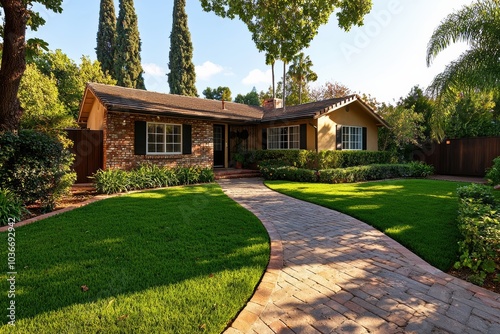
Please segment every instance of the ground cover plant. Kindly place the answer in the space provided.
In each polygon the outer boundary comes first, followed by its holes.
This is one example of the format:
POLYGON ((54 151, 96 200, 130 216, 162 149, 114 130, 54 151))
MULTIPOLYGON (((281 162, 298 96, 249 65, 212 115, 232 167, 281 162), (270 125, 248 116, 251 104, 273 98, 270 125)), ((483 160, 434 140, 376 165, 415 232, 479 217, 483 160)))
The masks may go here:
MULTIPOLYGON (((269 258, 269 241, 266 231, 257 218, 224 195, 219 186, 209 184, 164 189, 125 195, 105 200, 26 226, 16 229, 16 327, 8 326, 8 317, 2 317, 0 332, 25 333, 220 333, 250 297, 264 270, 269 258)), ((0 278, 2 291, 9 291, 4 273, 0 278)), ((5 247, 0 251, 7 264, 7 251, 5 247)), ((1 233, 2 244, 7 244, 7 234, 1 233)), ((4 295, 4 306, 8 298, 4 295)))
POLYGON ((457 216, 458 204, 456 192, 457 187, 465 183, 419 179, 407 179, 405 180, 390 180, 373 182, 342 184, 330 184, 300 183, 281 181, 266 181, 266 185, 272 189, 302 200, 314 203, 345 213, 373 226, 405 246, 434 266, 446 272, 458 258, 458 243, 460 236, 456 221, 457 216))
POLYGON ((181 185, 186 185, 198 183, 209 183, 214 181, 215 176, 212 168, 203 168, 199 166, 181 167, 172 168, 166 167, 162 167, 152 164, 140 164, 137 168, 127 171, 116 169, 99 170, 92 176, 94 184, 98 193, 111 194, 136 190, 148 189, 181 185))

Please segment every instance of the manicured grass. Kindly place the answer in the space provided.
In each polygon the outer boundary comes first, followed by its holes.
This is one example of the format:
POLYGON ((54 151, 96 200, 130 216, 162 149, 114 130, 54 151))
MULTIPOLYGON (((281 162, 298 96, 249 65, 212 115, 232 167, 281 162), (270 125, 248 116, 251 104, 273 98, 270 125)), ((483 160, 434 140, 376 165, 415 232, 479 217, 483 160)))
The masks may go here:
POLYGON ((368 223, 402 244, 431 264, 445 271, 449 269, 457 259, 459 235, 456 223, 458 204, 456 188, 466 183, 418 179, 409 179, 347 184, 317 184, 276 181, 270 181, 265 184, 272 189, 299 199, 315 203, 347 214, 368 223))
MULTIPOLYGON (((7 294, 3 293, 0 332, 39 333, 220 333, 249 299, 267 264, 269 257, 269 241, 266 231, 256 217, 224 195, 217 184, 174 188, 131 194, 102 201, 16 230, 16 328, 7 325, 7 294), (81 290, 82 285, 89 287, 87 292, 81 290)), ((1 257, 5 263, 3 273, 7 272, 7 233, 1 233, 1 257)), ((8 289, 4 273, 0 278, 5 293, 8 289)))

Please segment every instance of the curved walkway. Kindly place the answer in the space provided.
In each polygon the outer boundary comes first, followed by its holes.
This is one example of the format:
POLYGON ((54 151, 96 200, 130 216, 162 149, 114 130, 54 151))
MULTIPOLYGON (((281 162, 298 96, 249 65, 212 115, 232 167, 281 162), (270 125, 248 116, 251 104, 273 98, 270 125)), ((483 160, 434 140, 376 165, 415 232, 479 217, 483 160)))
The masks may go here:
POLYGON ((226 194, 256 215, 264 224, 270 233, 272 257, 267 271, 254 296, 226 333, 291 333, 500 333, 500 295, 450 276, 431 266, 393 240, 363 222, 332 210, 291 198, 268 189, 259 179, 219 180, 226 194))

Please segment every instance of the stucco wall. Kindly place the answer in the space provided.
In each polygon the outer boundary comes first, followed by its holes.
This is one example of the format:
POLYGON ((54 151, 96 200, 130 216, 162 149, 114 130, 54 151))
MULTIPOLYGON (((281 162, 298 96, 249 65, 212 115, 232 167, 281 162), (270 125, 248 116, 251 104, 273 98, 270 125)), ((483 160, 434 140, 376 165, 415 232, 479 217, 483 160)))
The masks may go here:
POLYGON ((378 151, 378 129, 376 119, 365 110, 363 108, 360 104, 355 102, 349 105, 349 111, 347 112, 345 108, 338 109, 318 119, 318 129, 319 133, 318 148, 320 150, 336 150, 336 129, 337 125, 367 127, 367 150, 372 151, 378 151))
POLYGON ((141 163, 147 162, 170 167, 196 165, 206 167, 213 167, 213 125, 211 122, 195 120, 185 120, 166 117, 149 116, 108 112, 106 116, 106 125, 104 143, 104 161, 105 168, 131 169, 141 163), (134 155, 134 141, 135 121, 140 121, 179 124, 188 124, 192 126, 192 154, 156 155, 134 155))
POLYGON ((95 99, 87 121, 87 127, 91 130, 103 130, 104 128, 104 124, 105 110, 104 106, 95 99))

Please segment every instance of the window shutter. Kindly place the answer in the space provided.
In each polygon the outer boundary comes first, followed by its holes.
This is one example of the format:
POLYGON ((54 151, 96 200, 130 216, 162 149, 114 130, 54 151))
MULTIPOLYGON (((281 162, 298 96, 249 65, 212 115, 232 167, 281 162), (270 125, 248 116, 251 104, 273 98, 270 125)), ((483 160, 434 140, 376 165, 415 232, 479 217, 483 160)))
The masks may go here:
POLYGON ((336 150, 342 150, 342 127, 341 125, 337 125, 336 128, 336 150))
POLYGON ((183 124, 182 127, 182 154, 192 154, 192 126, 188 124, 183 124))
POLYGON ((362 150, 367 150, 367 129, 368 128, 364 127, 362 129, 362 150))
POLYGON ((147 130, 147 126, 145 121, 135 121, 134 126, 134 154, 137 155, 146 155, 147 152, 146 147, 147 130))
POLYGON ((307 149, 307 124, 301 124, 300 127, 300 149, 307 149))
POLYGON ((265 128, 263 129, 262 130, 262 149, 265 150, 267 149, 267 129, 265 128))

